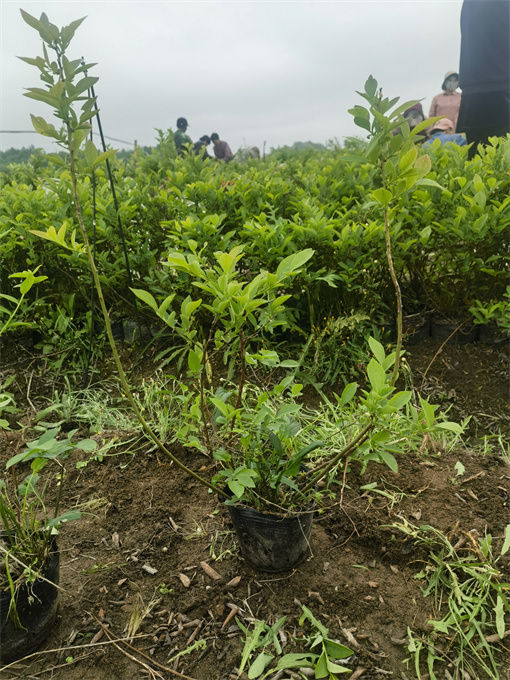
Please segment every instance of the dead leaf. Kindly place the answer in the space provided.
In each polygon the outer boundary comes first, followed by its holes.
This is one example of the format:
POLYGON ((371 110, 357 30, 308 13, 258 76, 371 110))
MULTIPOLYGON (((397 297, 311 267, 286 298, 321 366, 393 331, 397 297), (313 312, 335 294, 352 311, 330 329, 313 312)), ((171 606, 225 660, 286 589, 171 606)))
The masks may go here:
POLYGON ((399 573, 399 569, 395 566, 394 565, 390 565, 390 567, 391 571, 395 574, 397 574, 399 573))
POLYGON ((241 580, 241 576, 237 576, 233 578, 226 584, 227 587, 231 587, 233 588, 238 586, 241 580))
POLYGON ((185 588, 189 588, 191 581, 185 574, 180 573, 179 576, 179 578, 182 584, 185 588))
POLYGON ((409 514, 418 521, 421 519, 422 514, 421 510, 416 510, 418 511, 412 512, 409 514))
POLYGON ((379 583, 374 581, 370 581, 366 583, 372 588, 378 588, 379 583))
POLYGON ((203 560, 200 564, 200 565, 206 574, 211 578, 215 580, 217 580, 221 579, 221 575, 217 572, 204 561, 203 560))

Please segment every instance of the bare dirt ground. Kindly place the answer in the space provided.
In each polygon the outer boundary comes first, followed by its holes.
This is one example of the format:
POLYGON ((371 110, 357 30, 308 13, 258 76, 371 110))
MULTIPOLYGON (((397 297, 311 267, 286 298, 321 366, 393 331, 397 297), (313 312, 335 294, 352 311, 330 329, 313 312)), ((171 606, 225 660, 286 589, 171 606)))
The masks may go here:
MULTIPOLYGON (((500 548, 510 512, 510 467, 506 458, 463 449, 415 451, 399 458, 399 474, 377 465, 369 469, 362 478, 355 466, 347 472, 343 489, 332 506, 315 517, 309 558, 291 573, 265 574, 251 569, 240 556, 225 507, 204 488, 184 478, 175 467, 160 459, 145 442, 136 452, 107 457, 76 470, 80 452, 69 459, 65 506, 87 503, 90 515, 63 528, 59 540, 61 555, 61 591, 58 621, 42 650, 1 671, 2 679, 33 678, 117 680, 147 678, 214 680, 236 679, 244 640, 236 618, 246 625, 256 618, 271 623, 286 615, 284 629, 285 651, 302 651, 298 622, 305 604, 330 631, 330 636, 354 650, 347 665, 361 680, 416 678, 413 664, 402 663, 409 655, 405 647, 408 627, 424 636, 430 629, 426 622, 434 616, 434 600, 422 596, 423 581, 416 578, 428 555, 392 526, 407 521, 415 525, 430 524, 454 538, 461 530, 492 534, 495 548, 500 548), (374 481, 388 496, 359 489, 374 481), (459 479, 454 465, 460 460, 466 469, 459 479), (174 660, 175 655, 196 644, 195 650, 174 660), (214 568, 219 577, 213 579, 203 565, 214 568)), ((414 384, 435 403, 451 407, 450 420, 473 416, 471 433, 509 432, 508 349, 474 345, 444 348, 428 368, 440 345, 431 340, 408 351, 414 384)), ((21 445, 15 433, 5 433, 1 454, 1 466, 21 445)), ((190 451, 175 450, 196 471, 211 461, 190 451)), ((501 643, 500 657, 501 679, 510 678, 509 647, 501 643)), ((453 668, 443 665, 438 678, 456 677, 453 668)), ((508 558, 498 564, 510 581, 508 558)), ((294 677, 288 673, 277 677, 283 680, 294 677)))

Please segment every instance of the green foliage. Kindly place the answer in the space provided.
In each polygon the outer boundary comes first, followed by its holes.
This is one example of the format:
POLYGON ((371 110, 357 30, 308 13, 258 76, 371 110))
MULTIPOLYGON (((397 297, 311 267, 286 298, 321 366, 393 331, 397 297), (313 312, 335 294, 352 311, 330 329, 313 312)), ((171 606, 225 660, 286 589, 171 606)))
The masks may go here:
POLYGON ((455 669, 462 675, 467 673, 476 678, 481 670, 492 680, 499 680, 501 676, 497 656, 497 641, 503 640, 510 613, 510 603, 508 597, 510 584, 503 581, 503 573, 496 567, 498 559, 510 549, 510 524, 506 529, 498 558, 493 555, 493 536, 479 537, 477 532, 460 532, 459 547, 466 546, 461 556, 460 548, 438 529, 428 525, 417 527, 406 522, 392 526, 417 543, 424 545, 429 551, 429 560, 425 568, 416 576, 426 581, 423 596, 434 595, 435 617, 429 621, 432 631, 425 639, 408 629, 409 641, 408 650, 414 658, 416 677, 421 678, 421 661, 425 658, 430 678, 436 678, 437 665, 445 662, 454 664, 455 669), (443 652, 442 640, 447 643, 443 652))
POLYGON ((64 461, 74 449, 78 448, 86 451, 94 451, 98 445, 92 439, 85 439, 73 444, 72 439, 78 430, 70 431, 64 439, 57 439, 59 428, 54 428, 43 432, 36 440, 27 443, 27 447, 20 453, 9 459, 5 468, 11 471, 11 477, 0 479, 0 517, 3 527, 3 534, 0 543, 0 551, 4 556, 3 565, 5 573, 1 578, 2 588, 6 587, 10 589, 11 597, 10 615, 16 625, 20 625, 17 615, 15 602, 16 592, 20 584, 27 581, 31 582, 39 577, 39 572, 46 562, 50 549, 51 537, 56 534, 63 524, 81 518, 81 512, 77 510, 70 510, 60 514, 60 503, 65 475, 64 461), (54 478, 58 486, 53 512, 47 507, 46 494, 48 482, 40 488, 40 472, 51 462, 57 465, 58 471, 54 478), (18 466, 30 462, 31 471, 19 484, 17 474, 18 466))
POLYGON ((243 649, 241 663, 239 667, 239 676, 245 668, 249 668, 247 674, 250 680, 263 679, 274 673, 287 669, 314 669, 314 677, 318 679, 326 678, 330 680, 335 680, 338 674, 350 673, 351 669, 338 664, 339 660, 345 659, 353 654, 353 651, 329 637, 329 631, 313 614, 307 607, 302 605, 303 612, 298 625, 307 629, 302 636, 298 639, 301 645, 305 642, 308 649, 304 652, 282 654, 282 646, 279 639, 278 634, 286 622, 286 617, 281 617, 271 627, 264 621, 256 620, 251 632, 236 618, 237 623, 245 635, 245 643, 243 649), (271 653, 268 649, 274 649, 275 654, 271 653), (276 658, 276 664, 272 663, 276 658))

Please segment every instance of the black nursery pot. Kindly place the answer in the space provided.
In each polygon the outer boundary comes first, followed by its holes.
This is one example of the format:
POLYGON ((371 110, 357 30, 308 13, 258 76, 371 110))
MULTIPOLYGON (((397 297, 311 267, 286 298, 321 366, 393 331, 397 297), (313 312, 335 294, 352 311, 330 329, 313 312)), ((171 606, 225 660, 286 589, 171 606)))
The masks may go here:
POLYGON ((281 516, 263 513, 251 508, 229 505, 227 507, 239 542, 242 555, 251 566, 258 570, 275 573, 291 570, 304 560, 309 552, 311 530, 314 511, 307 512, 292 516, 281 516))
POLYGON ((39 579, 30 585, 23 584, 16 590, 16 606, 19 618, 23 628, 17 627, 8 615, 11 597, 10 589, 4 590, 0 593, 0 661, 2 665, 31 654, 49 637, 55 622, 58 604, 58 592, 60 557, 55 538, 52 544, 52 551, 41 573, 50 583, 39 579))
POLYGON ((473 324, 465 324, 461 326, 460 323, 452 323, 444 321, 438 317, 433 317, 431 323, 431 334, 433 338, 443 342, 447 340, 449 344, 463 345, 474 342, 478 339, 478 327, 473 324))
POLYGON ((424 314, 415 314, 415 315, 404 317, 403 322, 404 342, 408 345, 417 345, 430 337, 430 315, 424 314))

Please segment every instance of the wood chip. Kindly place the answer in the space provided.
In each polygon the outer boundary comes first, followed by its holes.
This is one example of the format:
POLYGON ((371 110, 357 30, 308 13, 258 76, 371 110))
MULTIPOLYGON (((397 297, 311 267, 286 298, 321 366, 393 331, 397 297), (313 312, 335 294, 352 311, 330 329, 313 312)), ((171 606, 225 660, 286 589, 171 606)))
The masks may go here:
POLYGON ((169 517, 169 520, 172 527, 175 532, 177 532, 180 530, 180 526, 177 524, 175 522, 172 517, 169 517))
POLYGON ((225 628, 235 615, 238 613, 239 609, 236 607, 232 609, 231 610, 224 621, 221 627, 222 631, 225 628))
POLYGON ((395 574, 397 574, 399 573, 399 569, 395 566, 394 565, 390 565, 390 567, 391 571, 395 574))
POLYGON ((229 587, 233 588, 238 586, 241 580, 241 576, 237 576, 233 578, 225 585, 228 587, 229 587))
POLYGON ((373 581, 369 581, 368 583, 367 581, 368 586, 372 588, 378 588, 379 585, 378 582, 373 581))
POLYGON ((151 575, 154 575, 158 573, 158 570, 154 568, 148 564, 144 564, 142 567, 142 569, 151 575))
POLYGON ((357 680, 365 673, 366 669, 362 667, 358 667, 350 677, 350 680, 357 680))
POLYGON ((472 498, 477 501, 479 500, 478 498, 471 489, 468 488, 466 491, 468 495, 472 498))
POLYGON ((308 592, 308 598, 312 600, 316 600, 322 604, 323 605, 325 604, 324 601, 319 592, 309 591, 308 592))
POLYGON ((187 575, 180 573, 179 576, 179 578, 182 584, 185 588, 189 588, 191 583, 191 581, 187 575))
POLYGON ((127 578, 122 578, 124 579, 120 579, 117 584, 119 587, 123 585, 125 582, 126 584, 127 578))
POLYGON ((204 561, 203 560, 200 564, 200 565, 205 573, 211 578, 215 580, 217 580, 221 579, 221 575, 217 572, 204 561))
POLYGON ((115 531, 112 535, 112 544, 115 549, 119 549, 120 547, 120 538, 118 533, 116 532, 115 531))
POLYGON ((343 627, 340 628, 344 636, 350 645, 355 648, 355 649, 360 647, 360 645, 350 630, 343 627))
POLYGON ((93 645, 94 644, 98 642, 102 637, 104 634, 104 630, 101 628, 91 639, 89 644, 93 645))
POLYGON ((479 477, 482 477, 486 475, 485 471, 481 471, 463 480, 463 483, 467 483, 479 477))

